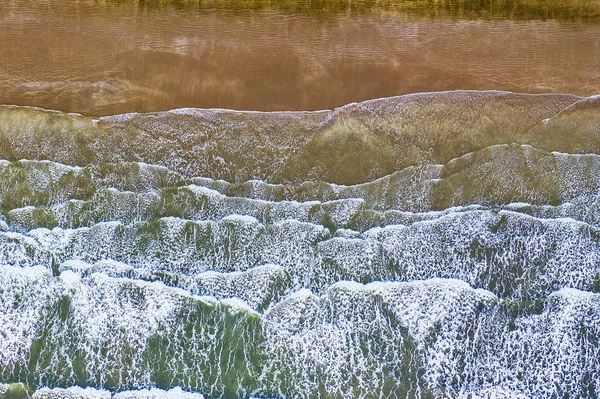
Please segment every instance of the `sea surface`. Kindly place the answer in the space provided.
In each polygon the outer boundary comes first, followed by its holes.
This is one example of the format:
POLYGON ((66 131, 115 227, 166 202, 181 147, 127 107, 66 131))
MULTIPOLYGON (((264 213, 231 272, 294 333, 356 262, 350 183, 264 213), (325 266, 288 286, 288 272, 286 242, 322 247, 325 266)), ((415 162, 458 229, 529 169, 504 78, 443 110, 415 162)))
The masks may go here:
POLYGON ((600 393, 600 3, 539 1, 247 1, 0 1, 0 398, 62 399, 375 398, 596 399, 600 393))

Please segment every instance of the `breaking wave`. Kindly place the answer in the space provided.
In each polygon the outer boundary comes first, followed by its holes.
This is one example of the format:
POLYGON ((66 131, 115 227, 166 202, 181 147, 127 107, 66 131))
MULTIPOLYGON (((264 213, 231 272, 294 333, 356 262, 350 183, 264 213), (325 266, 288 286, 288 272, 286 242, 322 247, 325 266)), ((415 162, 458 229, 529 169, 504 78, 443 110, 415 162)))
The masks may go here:
POLYGON ((35 398, 458 398, 559 397, 596 398, 600 384, 600 108, 599 98, 466 91, 410 95, 349 105, 332 111, 271 113, 184 109, 152 114, 129 114, 97 119, 26 107, 0 106, 0 397, 31 395, 35 398))

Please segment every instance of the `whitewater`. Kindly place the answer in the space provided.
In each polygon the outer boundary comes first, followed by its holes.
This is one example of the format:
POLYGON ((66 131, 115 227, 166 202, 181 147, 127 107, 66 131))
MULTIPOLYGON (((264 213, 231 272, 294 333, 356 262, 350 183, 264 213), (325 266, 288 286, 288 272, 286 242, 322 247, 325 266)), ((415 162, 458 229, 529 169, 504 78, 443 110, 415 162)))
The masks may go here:
POLYGON ((96 117, 27 107, 0 105, 0 397, 99 399, 151 398, 597 398, 600 380, 600 98, 555 94, 522 94, 499 91, 452 91, 405 95, 350 104, 333 110, 302 112, 247 112, 218 109, 190 109, 96 117))

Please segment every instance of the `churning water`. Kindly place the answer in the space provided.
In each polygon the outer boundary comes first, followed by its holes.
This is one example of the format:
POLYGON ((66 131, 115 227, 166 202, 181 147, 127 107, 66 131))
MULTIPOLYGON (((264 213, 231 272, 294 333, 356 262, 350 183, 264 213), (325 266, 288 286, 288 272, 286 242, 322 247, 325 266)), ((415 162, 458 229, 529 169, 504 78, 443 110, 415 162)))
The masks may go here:
MULTIPOLYGON (((470 91, 410 95, 358 103, 331 111, 266 113, 192 109, 98 118, 12 106, 0 107, 0 198, 5 216, 0 220, 0 376, 5 382, 24 382, 28 388, 89 386, 110 391, 39 391, 35 395, 107 395, 116 391, 154 387, 199 392, 209 397, 595 397, 600 375, 600 210, 600 98, 470 91)), ((157 390, 122 394, 131 395, 167 395, 157 390)))
POLYGON ((17 105, 0 105, 0 398, 28 397, 43 399, 366 398, 597 398, 600 390, 600 95, 600 51, 599 8, 595 2, 559 4, 530 1, 477 4, 452 1, 421 7, 420 2, 326 3, 240 1, 237 8, 219 1, 195 4, 63 1, 24 2, 0 0, 0 101, 17 105), (410 94, 354 103, 330 110, 312 111, 370 97, 460 87, 575 93, 531 94, 478 90, 410 94), (162 112, 109 115, 117 111, 154 110, 185 105, 256 109, 292 108, 306 111, 267 112, 185 108, 162 112), (34 105, 88 113, 84 115, 23 106, 34 105))

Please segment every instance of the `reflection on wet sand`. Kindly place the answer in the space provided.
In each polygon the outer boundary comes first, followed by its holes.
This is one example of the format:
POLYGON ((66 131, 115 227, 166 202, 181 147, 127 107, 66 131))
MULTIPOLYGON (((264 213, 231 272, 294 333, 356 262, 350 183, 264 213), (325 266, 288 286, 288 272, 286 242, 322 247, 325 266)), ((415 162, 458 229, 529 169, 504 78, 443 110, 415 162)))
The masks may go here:
MULTIPOLYGON (((218 107, 238 109, 277 110, 331 108, 355 101, 414 92, 460 89, 498 89, 530 93, 557 92, 590 95, 597 93, 600 79, 600 25, 566 20, 502 20, 451 18, 423 18, 416 14, 375 7, 362 13, 342 12, 325 14, 297 13, 256 6, 260 10, 244 11, 216 7, 212 9, 177 6, 142 6, 133 2, 102 4, 56 0, 40 3, 0 0, 0 103, 26 105, 98 115, 188 107, 218 107)), ((241 5, 250 8, 252 4, 245 2, 241 5)))

